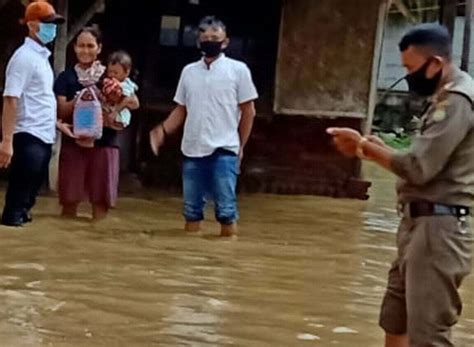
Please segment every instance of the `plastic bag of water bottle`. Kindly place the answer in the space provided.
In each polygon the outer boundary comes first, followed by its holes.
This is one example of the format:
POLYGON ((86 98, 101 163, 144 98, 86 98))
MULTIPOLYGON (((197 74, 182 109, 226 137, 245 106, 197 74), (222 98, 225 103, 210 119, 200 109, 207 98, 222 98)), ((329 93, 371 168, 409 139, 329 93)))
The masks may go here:
POLYGON ((73 119, 73 131, 75 136, 80 137, 87 137, 96 140, 102 137, 103 124, 102 109, 97 93, 91 86, 83 89, 79 94, 74 108, 73 119))

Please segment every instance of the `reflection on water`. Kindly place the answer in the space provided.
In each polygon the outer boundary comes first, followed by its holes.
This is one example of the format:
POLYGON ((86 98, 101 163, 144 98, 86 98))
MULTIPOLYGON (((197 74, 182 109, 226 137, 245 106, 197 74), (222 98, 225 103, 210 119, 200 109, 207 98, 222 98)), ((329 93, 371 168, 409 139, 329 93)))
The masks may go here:
MULTIPOLYGON (((324 198, 258 195, 241 197, 241 235, 238 241, 225 241, 183 234, 179 199, 155 195, 153 199, 123 198, 107 222, 91 226, 86 219, 66 222, 56 217, 57 207, 54 199, 42 198, 37 209, 35 223, 19 230, 0 228, 0 346, 231 346, 381 346, 382 334, 377 325, 379 307, 386 283, 386 272, 395 254, 394 234, 398 220, 394 210, 393 179, 370 166, 366 175, 374 179, 370 202, 324 198)), ((455 333, 458 346, 474 346, 474 280, 471 276, 462 288, 466 309, 455 333)), ((212 222, 205 225, 205 234, 218 233, 218 227, 212 222)))

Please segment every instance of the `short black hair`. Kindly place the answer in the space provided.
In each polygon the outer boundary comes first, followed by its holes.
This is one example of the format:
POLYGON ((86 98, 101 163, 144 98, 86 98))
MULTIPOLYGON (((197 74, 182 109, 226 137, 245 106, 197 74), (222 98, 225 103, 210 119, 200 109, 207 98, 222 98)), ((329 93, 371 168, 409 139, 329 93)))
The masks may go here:
POLYGON ((108 64, 113 65, 118 64, 122 66, 125 70, 132 70, 133 64, 131 56, 126 52, 122 50, 118 50, 120 51, 113 52, 108 58, 108 64))
POLYGON ((227 32, 227 28, 224 22, 220 19, 215 16, 207 16, 203 18, 202 18, 199 24, 199 30, 200 32, 204 32, 206 30, 211 27, 216 29, 220 28, 225 32, 227 32))
POLYGON ((402 52, 406 50, 411 46, 417 46, 430 49, 434 55, 438 55, 450 59, 452 54, 452 40, 448 30, 446 27, 435 23, 425 23, 416 26, 410 30, 407 34, 404 35, 399 44, 400 51, 402 52))

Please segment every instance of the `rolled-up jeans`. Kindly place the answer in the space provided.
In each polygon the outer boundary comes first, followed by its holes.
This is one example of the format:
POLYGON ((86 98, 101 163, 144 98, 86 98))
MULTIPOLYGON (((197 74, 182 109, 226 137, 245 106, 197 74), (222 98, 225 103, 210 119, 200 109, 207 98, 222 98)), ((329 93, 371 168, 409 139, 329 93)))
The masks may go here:
POLYGON ((225 150, 219 149, 209 156, 198 158, 185 157, 183 164, 183 179, 184 217, 187 222, 196 222, 204 219, 204 209, 208 198, 212 199, 215 204, 215 216, 217 221, 224 225, 229 225, 235 223, 238 219, 236 191, 238 172, 238 156, 232 152, 225 150))

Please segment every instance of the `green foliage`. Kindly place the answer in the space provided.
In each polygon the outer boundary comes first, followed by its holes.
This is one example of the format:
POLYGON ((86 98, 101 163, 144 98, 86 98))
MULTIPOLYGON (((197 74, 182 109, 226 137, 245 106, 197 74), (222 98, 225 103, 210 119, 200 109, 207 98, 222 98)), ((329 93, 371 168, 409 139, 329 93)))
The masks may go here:
POLYGON ((392 133, 381 133, 377 135, 389 146, 396 149, 401 149, 401 150, 409 148, 411 146, 412 140, 411 136, 410 136, 406 134, 401 134, 397 135, 392 133))

